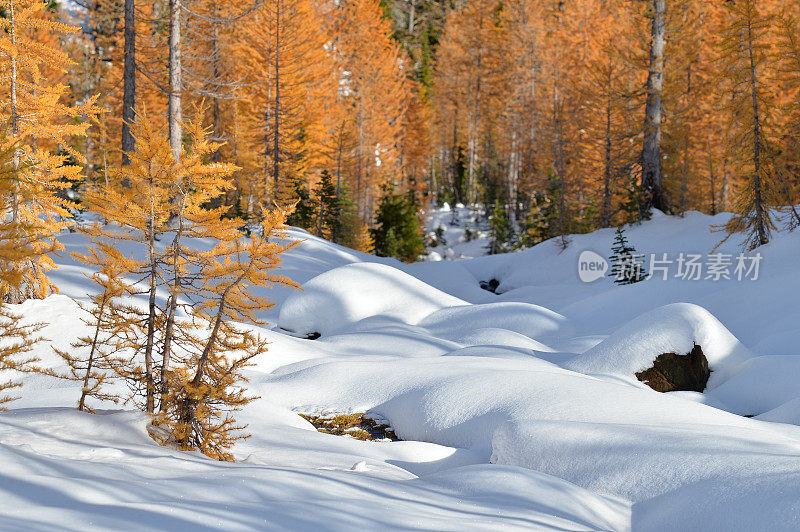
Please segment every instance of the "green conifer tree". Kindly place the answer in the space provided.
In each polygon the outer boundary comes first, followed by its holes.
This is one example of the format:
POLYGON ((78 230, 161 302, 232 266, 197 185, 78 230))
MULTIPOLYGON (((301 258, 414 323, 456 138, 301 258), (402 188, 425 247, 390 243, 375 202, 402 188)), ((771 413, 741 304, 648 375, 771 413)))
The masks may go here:
POLYGON ((314 230, 316 218, 316 206, 312 197, 305 185, 301 180, 296 180, 294 185, 295 189, 296 204, 292 213, 287 220, 288 225, 302 228, 310 231, 314 230))
POLYGON ((499 200, 495 200, 494 205, 490 219, 490 226, 491 238, 488 248, 489 254, 497 254, 507 252, 513 240, 514 234, 509 221, 505 206, 499 200))
POLYGON ((414 262, 425 250, 424 242, 417 213, 417 206, 413 197, 396 194, 391 188, 386 188, 376 213, 376 227, 370 230, 374 245, 374 252, 379 256, 394 257, 407 262, 414 262))
POLYGON ((338 238, 341 232, 342 220, 342 206, 337 195, 336 185, 333 180, 329 172, 326 169, 322 174, 320 179, 313 191, 313 198, 317 208, 315 234, 319 236, 335 242, 338 238))
POLYGON ((646 278, 641 262, 638 259, 635 248, 629 244, 624 233, 624 229, 620 226, 616 230, 614 242, 612 246, 612 256, 610 257, 611 269, 611 273, 615 283, 624 285, 638 283, 646 278))

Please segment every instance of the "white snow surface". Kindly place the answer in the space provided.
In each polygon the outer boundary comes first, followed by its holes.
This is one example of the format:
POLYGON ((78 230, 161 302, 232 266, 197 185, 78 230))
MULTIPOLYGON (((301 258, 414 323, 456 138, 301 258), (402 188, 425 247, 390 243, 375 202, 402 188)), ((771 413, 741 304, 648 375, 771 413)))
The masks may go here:
POLYGON ((282 306, 278 324, 282 329, 301 334, 317 334, 326 335, 371 316, 382 316, 413 324, 437 310, 466 303, 427 284, 389 265, 372 263, 358 263, 339 267, 319 275, 303 285, 303 289, 290 295, 282 306))
MULTIPOLYGON (((236 463, 218 463, 201 455, 162 448, 146 435, 146 417, 125 405, 99 404, 96 416, 74 411, 80 386, 39 375, 23 375, 22 397, 0 416, 0 530, 398 530, 799 530, 800 520, 800 308, 797 304, 800 233, 777 233, 774 241, 758 250, 764 255, 758 281, 655 279, 620 287, 605 279, 585 285, 577 277, 577 258, 584 249, 609 256, 613 229, 573 237, 563 253, 551 241, 514 254, 481 257, 485 240, 462 241, 465 220, 479 226, 476 214, 461 207, 434 211, 431 224, 445 224, 446 245, 436 251, 445 260, 407 265, 348 250, 292 228, 287 238, 304 242, 286 255, 281 272, 303 285, 303 291, 263 290, 277 305, 260 313, 267 326, 247 325, 270 341, 270 349, 248 370, 249 392, 258 397, 236 416, 253 436, 235 445, 236 463), (663 352, 687 353, 700 344, 713 372, 705 392, 656 393, 634 377, 663 352), (370 442, 319 433, 297 413, 369 412, 388 421, 404 441, 370 442), (498 280, 498 295, 479 288, 480 281, 498 280), (319 332, 317 341, 302 337, 319 332)), ((63 293, 16 307, 30 321, 45 322, 45 341, 34 350, 45 366, 60 366, 52 347, 66 348, 87 330, 77 303, 92 291, 84 267, 65 254, 52 277, 63 293)), ((709 253, 722 236, 710 232, 730 215, 669 217, 657 213, 651 221, 627 229, 630 242, 642 253, 709 253)), ((68 251, 80 251, 86 242, 79 232, 60 235, 68 251)), ((717 251, 738 255, 735 239, 717 251)), ((141 253, 135 244, 126 244, 126 254, 141 253)), ((196 241, 204 250, 214 243, 196 241)))
POLYGON ((708 386, 712 388, 728 379, 735 372, 736 368, 751 358, 749 351, 708 311, 696 305, 685 303, 674 303, 645 313, 621 327, 599 344, 564 364, 566 368, 590 374, 614 374, 631 376, 652 366, 656 357, 663 353, 689 354, 696 344, 701 347, 712 371, 708 386))

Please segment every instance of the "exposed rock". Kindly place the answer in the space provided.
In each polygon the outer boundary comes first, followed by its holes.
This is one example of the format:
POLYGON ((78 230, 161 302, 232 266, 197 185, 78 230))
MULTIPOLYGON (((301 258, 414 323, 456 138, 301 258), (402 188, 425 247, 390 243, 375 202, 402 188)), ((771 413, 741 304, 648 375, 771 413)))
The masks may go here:
POLYGON ((659 355, 655 360, 652 367, 636 374, 637 379, 658 392, 683 391, 692 391, 701 392, 705 390, 710 374, 707 358, 703 353, 701 346, 695 344, 691 352, 685 355, 679 355, 675 353, 667 353, 659 355))
POLYGON ((483 289, 495 293, 500 284, 500 282, 496 279, 491 279, 488 281, 480 281, 479 285, 483 289))

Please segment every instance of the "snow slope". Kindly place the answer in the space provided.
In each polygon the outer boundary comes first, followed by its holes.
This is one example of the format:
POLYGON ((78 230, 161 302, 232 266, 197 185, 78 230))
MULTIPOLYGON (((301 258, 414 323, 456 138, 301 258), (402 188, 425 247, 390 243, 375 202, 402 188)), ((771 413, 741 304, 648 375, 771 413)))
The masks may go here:
MULTIPOLYGON (((303 285, 304 291, 273 290, 268 293, 277 306, 263 314, 269 325, 257 330, 270 341, 270 349, 248 372, 251 393, 260 396, 240 413, 252 437, 236 445, 237 464, 220 464, 195 453, 182 453, 159 447, 146 434, 143 415, 111 405, 98 416, 73 411, 79 388, 41 376, 24 375, 23 398, 0 418, 0 529, 138 530, 213 529, 350 530, 354 528, 443 530, 483 529, 622 530, 796 530, 800 528, 800 311, 796 303, 800 234, 784 233, 759 250, 763 256, 759 280, 654 279, 621 287, 606 279, 582 284, 577 275, 578 256, 587 249, 607 257, 613 235, 611 229, 574 237, 563 253, 551 241, 515 254, 480 257, 481 240, 459 243, 459 226, 447 226, 441 258, 478 257, 407 265, 351 251, 293 229, 287 237, 305 241, 286 255, 282 272, 303 285), (663 352, 685 353, 700 344, 713 372, 706 392, 656 393, 633 377, 663 352), (367 412, 388 420, 404 442, 367 442, 319 433, 297 413, 367 412), (480 281, 498 280, 498 295, 479 288, 480 281), (321 333, 316 341, 301 337, 321 333)), ((709 253, 721 236, 710 231, 728 218, 689 213, 683 218, 661 216, 626 231, 636 250, 648 254, 709 253)), ((79 308, 68 296, 84 299, 89 291, 83 267, 65 255, 54 277, 64 295, 24 303, 17 309, 30 319, 47 323, 44 333, 56 347, 67 347, 84 329, 79 308)), ((70 252, 86 244, 79 233, 63 233, 62 240, 70 252)), ((35 351, 47 365, 59 365, 50 345, 42 344, 35 351)), ((452 220, 453 211, 436 211, 432 223, 452 220)), ((720 253, 739 254, 735 241, 720 246, 720 253)), ((473 216, 459 208, 459 220, 473 216)))

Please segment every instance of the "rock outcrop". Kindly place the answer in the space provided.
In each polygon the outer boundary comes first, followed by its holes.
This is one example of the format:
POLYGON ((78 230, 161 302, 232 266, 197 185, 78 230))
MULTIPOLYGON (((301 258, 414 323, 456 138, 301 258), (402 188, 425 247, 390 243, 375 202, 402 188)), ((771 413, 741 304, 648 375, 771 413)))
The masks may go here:
POLYGON ((652 367, 636 374, 639 381, 643 382, 651 388, 659 392, 682 391, 692 391, 701 392, 705 390, 710 374, 708 361, 702 350, 701 346, 695 344, 691 352, 685 355, 681 355, 674 353, 663 353, 656 358, 652 367))

